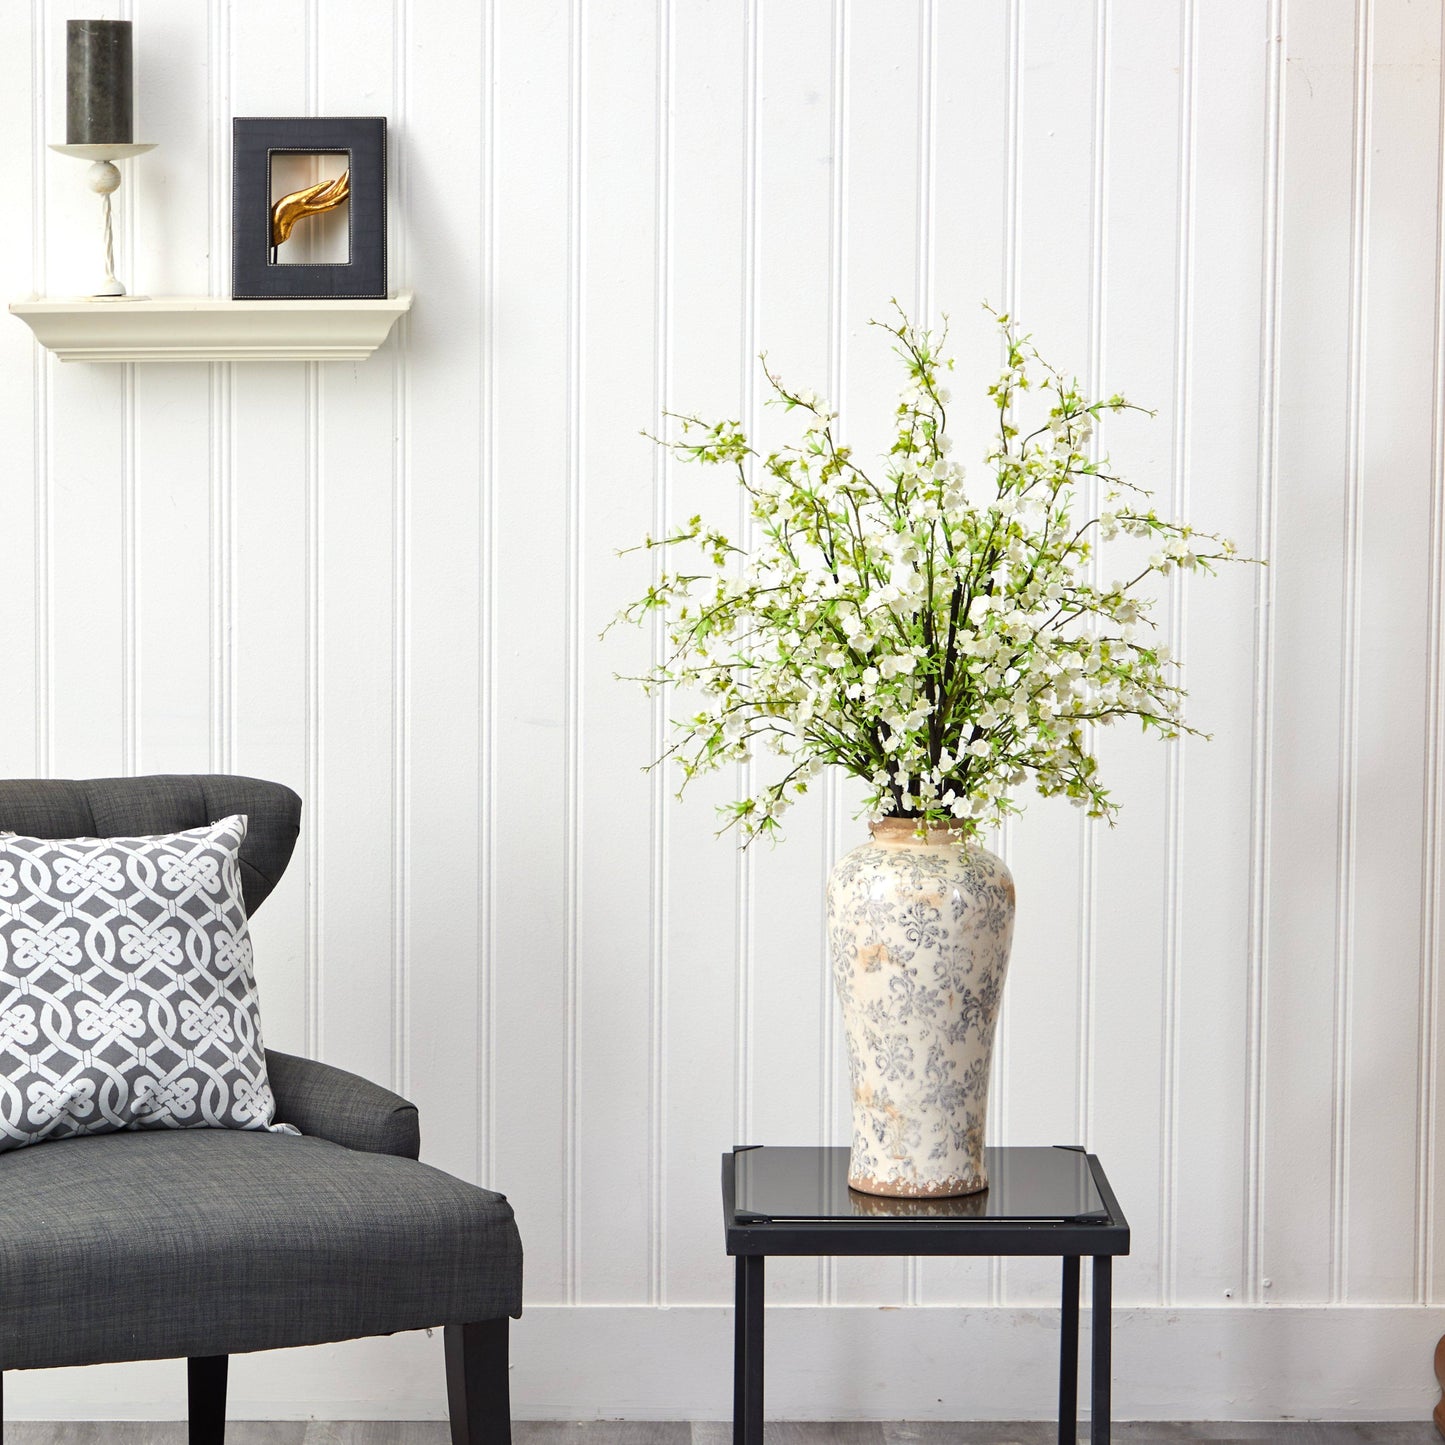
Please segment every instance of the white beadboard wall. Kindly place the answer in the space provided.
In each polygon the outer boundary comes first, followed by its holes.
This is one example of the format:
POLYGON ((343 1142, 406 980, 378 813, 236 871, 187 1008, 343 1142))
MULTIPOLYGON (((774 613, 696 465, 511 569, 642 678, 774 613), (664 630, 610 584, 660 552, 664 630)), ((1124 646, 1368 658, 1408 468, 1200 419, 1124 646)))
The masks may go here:
MULTIPOLYGON (((376 358, 355 364, 60 365, 0 318, 0 775, 234 770, 287 781, 308 804, 294 865, 256 927, 268 1039, 391 1083, 422 1106, 426 1159, 512 1197, 526 1242, 528 1314, 513 1332, 518 1415, 724 1416, 730 1407, 730 1270, 721 1250, 717 1155, 733 1142, 844 1141, 847 1095, 822 946, 821 880, 861 831, 836 785, 798 813, 787 844, 742 855, 711 835, 729 777, 678 806, 669 780, 639 771, 662 737, 663 714, 613 677, 648 657, 649 634, 597 635, 646 574, 614 550, 708 502, 737 515, 718 480, 665 468, 640 434, 666 405, 761 421, 756 352, 835 398, 859 437, 877 437, 892 364, 866 323, 895 295, 917 313, 953 315, 964 444, 975 449, 996 348, 977 302, 1014 309, 1052 357, 1159 410, 1103 437, 1124 472, 1273 565, 1178 583, 1161 605, 1210 744, 1107 735, 1103 754, 1124 812, 1112 833, 1039 803, 1004 838, 1022 900, 992 1111, 996 1141, 1086 1143, 1102 1155, 1134 1227, 1134 1254, 1119 1266, 1118 1412, 1126 1417, 1424 1416, 1445 1311, 1440 968, 1445 801, 1441 0, 59 0, 4 0, 0 24, 0 296, 81 291, 95 262, 94 202, 78 165, 45 149, 63 133, 66 16, 127 16, 137 23, 137 135, 161 148, 129 167, 117 223, 123 274, 147 293, 227 293, 231 115, 386 113, 392 125, 391 272, 417 304, 376 358)), ((777 1416, 1046 1417, 1053 1407, 1054 1265, 840 1260, 777 1262, 770 1405, 777 1416)), ((237 1361, 235 1415, 423 1416, 442 1410, 439 1341, 417 1336, 237 1361)), ((12 1416, 176 1416, 183 1400, 177 1364, 10 1376, 12 1416)))

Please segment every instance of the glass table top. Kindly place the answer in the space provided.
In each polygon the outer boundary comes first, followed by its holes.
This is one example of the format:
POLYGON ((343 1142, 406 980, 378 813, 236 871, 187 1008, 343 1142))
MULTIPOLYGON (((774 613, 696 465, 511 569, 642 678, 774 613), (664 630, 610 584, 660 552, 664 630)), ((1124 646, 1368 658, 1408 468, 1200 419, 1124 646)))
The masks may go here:
POLYGON ((978 1194, 945 1199, 881 1197, 855 1192, 847 1186, 849 1151, 846 1147, 755 1147, 734 1154, 734 1204, 736 1220, 855 1220, 872 1217, 894 1220, 1082 1221, 1107 1219, 1109 1215, 1084 1152, 1053 1147, 1005 1147, 984 1149, 990 1188, 978 1194))

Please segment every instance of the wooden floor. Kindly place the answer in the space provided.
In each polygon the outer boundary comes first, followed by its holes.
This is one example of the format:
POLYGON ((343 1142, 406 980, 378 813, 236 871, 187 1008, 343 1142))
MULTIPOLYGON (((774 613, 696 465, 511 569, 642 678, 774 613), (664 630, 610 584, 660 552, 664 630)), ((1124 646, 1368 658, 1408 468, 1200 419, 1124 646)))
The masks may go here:
MULTIPOLYGON (((1262 1424, 1224 1422, 1207 1424, 1123 1423, 1114 1425, 1113 1440, 1122 1445, 1183 1445, 1187 1442, 1271 1442, 1275 1445, 1442 1445, 1430 1423, 1262 1424)), ((768 1445, 1054 1445, 1057 1427, 1051 1423, 778 1423, 767 1426, 768 1445)), ((233 1422, 227 1429, 227 1445, 449 1445, 448 1426, 438 1422, 233 1422)), ((731 1427, 723 1422, 519 1422, 513 1429, 515 1445, 731 1445, 731 1427)), ((22 1423, 6 1423, 2 1445, 186 1445, 183 1423, 22 1423)))

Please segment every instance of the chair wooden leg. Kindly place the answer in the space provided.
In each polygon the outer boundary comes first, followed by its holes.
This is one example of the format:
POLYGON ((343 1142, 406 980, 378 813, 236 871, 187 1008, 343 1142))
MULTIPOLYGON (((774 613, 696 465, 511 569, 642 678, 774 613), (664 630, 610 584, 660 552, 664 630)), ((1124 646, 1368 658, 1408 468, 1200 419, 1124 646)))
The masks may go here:
POLYGON ((189 1445, 224 1445, 228 1360, 228 1356, 188 1358, 188 1397, 189 1445))
POLYGON ((511 1445, 508 1367, 508 1319, 504 1319, 445 1327, 444 1336, 447 1387, 452 1445, 511 1445))
POLYGON ((1442 1390, 1442 1397, 1433 1410, 1433 1418, 1438 1432, 1445 1438, 1445 1335, 1442 1335, 1437 1344, 1434 1355, 1434 1367, 1436 1376, 1442 1390))

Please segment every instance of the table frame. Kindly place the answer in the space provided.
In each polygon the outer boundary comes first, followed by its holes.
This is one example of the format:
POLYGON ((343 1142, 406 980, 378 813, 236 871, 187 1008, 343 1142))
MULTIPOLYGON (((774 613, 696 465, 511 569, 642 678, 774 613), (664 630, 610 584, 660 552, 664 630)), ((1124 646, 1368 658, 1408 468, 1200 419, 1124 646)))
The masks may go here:
POLYGON ((1109 1445, 1111 1410, 1112 1261, 1130 1251, 1129 1227, 1096 1155, 1086 1155, 1108 1217, 1088 1220, 891 1219, 887 1218, 781 1220, 736 1216, 735 1155, 754 1146, 737 1146, 721 1160, 727 1254, 735 1257, 734 1445, 763 1445, 764 1397, 764 1297, 766 1256, 1061 1256, 1062 1267, 1058 1445, 1076 1445, 1081 1261, 1092 1259, 1091 1445, 1109 1445))

